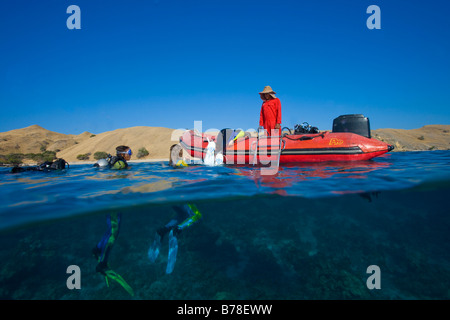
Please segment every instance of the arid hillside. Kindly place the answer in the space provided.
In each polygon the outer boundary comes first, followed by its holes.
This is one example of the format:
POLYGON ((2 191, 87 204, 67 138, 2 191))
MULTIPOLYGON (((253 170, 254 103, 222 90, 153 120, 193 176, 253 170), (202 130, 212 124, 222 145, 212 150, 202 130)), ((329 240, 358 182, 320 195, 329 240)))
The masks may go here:
POLYGON ((133 152, 132 160, 137 160, 136 156, 140 149, 144 149, 148 151, 148 155, 139 159, 168 159, 170 146, 178 141, 179 134, 173 129, 158 127, 147 127, 141 126, 135 127, 120 129, 99 134, 91 138, 57 153, 57 157, 63 158, 68 162, 78 161, 77 156, 81 154, 90 154, 89 160, 94 160, 93 155, 97 152, 104 152, 115 155, 115 148, 119 145, 124 145, 129 146, 133 152))
POLYGON ((92 134, 85 132, 79 135, 67 135, 47 130, 37 125, 33 125, 22 129, 18 129, 0 133, 0 154, 21 153, 25 154, 30 153, 39 153, 46 150, 58 152, 58 151, 66 149, 71 146, 78 144, 88 139, 92 134))
POLYGON ((421 128, 409 130, 399 129, 378 129, 372 131, 372 137, 378 139, 395 146, 394 151, 413 151, 436 150, 450 150, 450 125, 427 125, 421 128))

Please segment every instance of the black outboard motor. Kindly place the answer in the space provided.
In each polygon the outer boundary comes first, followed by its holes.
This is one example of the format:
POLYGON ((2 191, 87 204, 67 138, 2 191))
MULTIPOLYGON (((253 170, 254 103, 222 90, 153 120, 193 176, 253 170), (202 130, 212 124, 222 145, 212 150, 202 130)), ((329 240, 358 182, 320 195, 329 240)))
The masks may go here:
POLYGON ((333 120, 333 127, 332 132, 349 132, 354 133, 371 139, 370 123, 368 118, 361 114, 351 114, 349 115, 342 115, 338 117, 333 120))

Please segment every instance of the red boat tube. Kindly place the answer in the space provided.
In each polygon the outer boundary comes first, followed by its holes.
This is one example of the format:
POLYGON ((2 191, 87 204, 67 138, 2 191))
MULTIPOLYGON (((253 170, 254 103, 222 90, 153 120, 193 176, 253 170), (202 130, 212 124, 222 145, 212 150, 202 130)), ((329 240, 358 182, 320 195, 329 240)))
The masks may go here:
MULTIPOLYGON (((394 147, 376 139, 368 138, 358 134, 347 132, 325 132, 314 134, 285 134, 280 137, 252 137, 248 135, 232 142, 222 151, 224 164, 266 164, 271 161, 277 160, 280 164, 289 163, 321 162, 332 161, 355 161, 368 160, 381 155, 394 149, 394 147)), ((206 148, 208 144, 208 138, 213 141, 216 141, 216 136, 207 134, 198 134, 191 130, 185 132, 180 138, 180 144, 192 157, 203 159, 206 154, 206 148)))

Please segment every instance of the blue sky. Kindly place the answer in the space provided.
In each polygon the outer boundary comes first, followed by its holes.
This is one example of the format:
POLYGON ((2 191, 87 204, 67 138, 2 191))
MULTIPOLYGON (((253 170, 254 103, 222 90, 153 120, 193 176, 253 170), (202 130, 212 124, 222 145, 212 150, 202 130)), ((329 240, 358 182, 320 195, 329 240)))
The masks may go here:
POLYGON ((228 127, 246 129, 258 127, 261 102, 258 94, 267 84, 273 87, 282 103, 283 125, 290 127, 306 121, 325 130, 331 129, 333 119, 342 114, 362 113, 370 119, 372 129, 383 128, 413 129, 429 124, 450 124, 450 1, 379 0, 251 1, 144 0, 116 1, 53 0, 29 1, 16 0, 0 2, 0 133, 36 124, 53 131, 69 134, 98 133, 133 126, 159 126, 173 128, 192 128, 195 121, 203 120, 203 129, 228 127), (381 8, 381 30, 370 30, 366 27, 367 7, 374 4, 381 8), (73 3, 81 8, 81 30, 68 30, 66 8, 73 3))

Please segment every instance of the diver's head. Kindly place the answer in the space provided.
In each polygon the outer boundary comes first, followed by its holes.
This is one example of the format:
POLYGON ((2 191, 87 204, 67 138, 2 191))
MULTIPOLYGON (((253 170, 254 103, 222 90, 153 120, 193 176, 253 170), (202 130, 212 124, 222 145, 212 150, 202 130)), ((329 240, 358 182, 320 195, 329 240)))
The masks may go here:
POLYGON ((131 158, 132 153, 131 148, 127 146, 122 145, 117 147, 116 148, 116 155, 121 157, 125 159, 126 160, 130 160, 131 158))
POLYGON ((170 147, 169 164, 169 165, 173 167, 182 166, 187 166, 185 162, 183 160, 183 150, 180 144, 175 144, 170 147))

